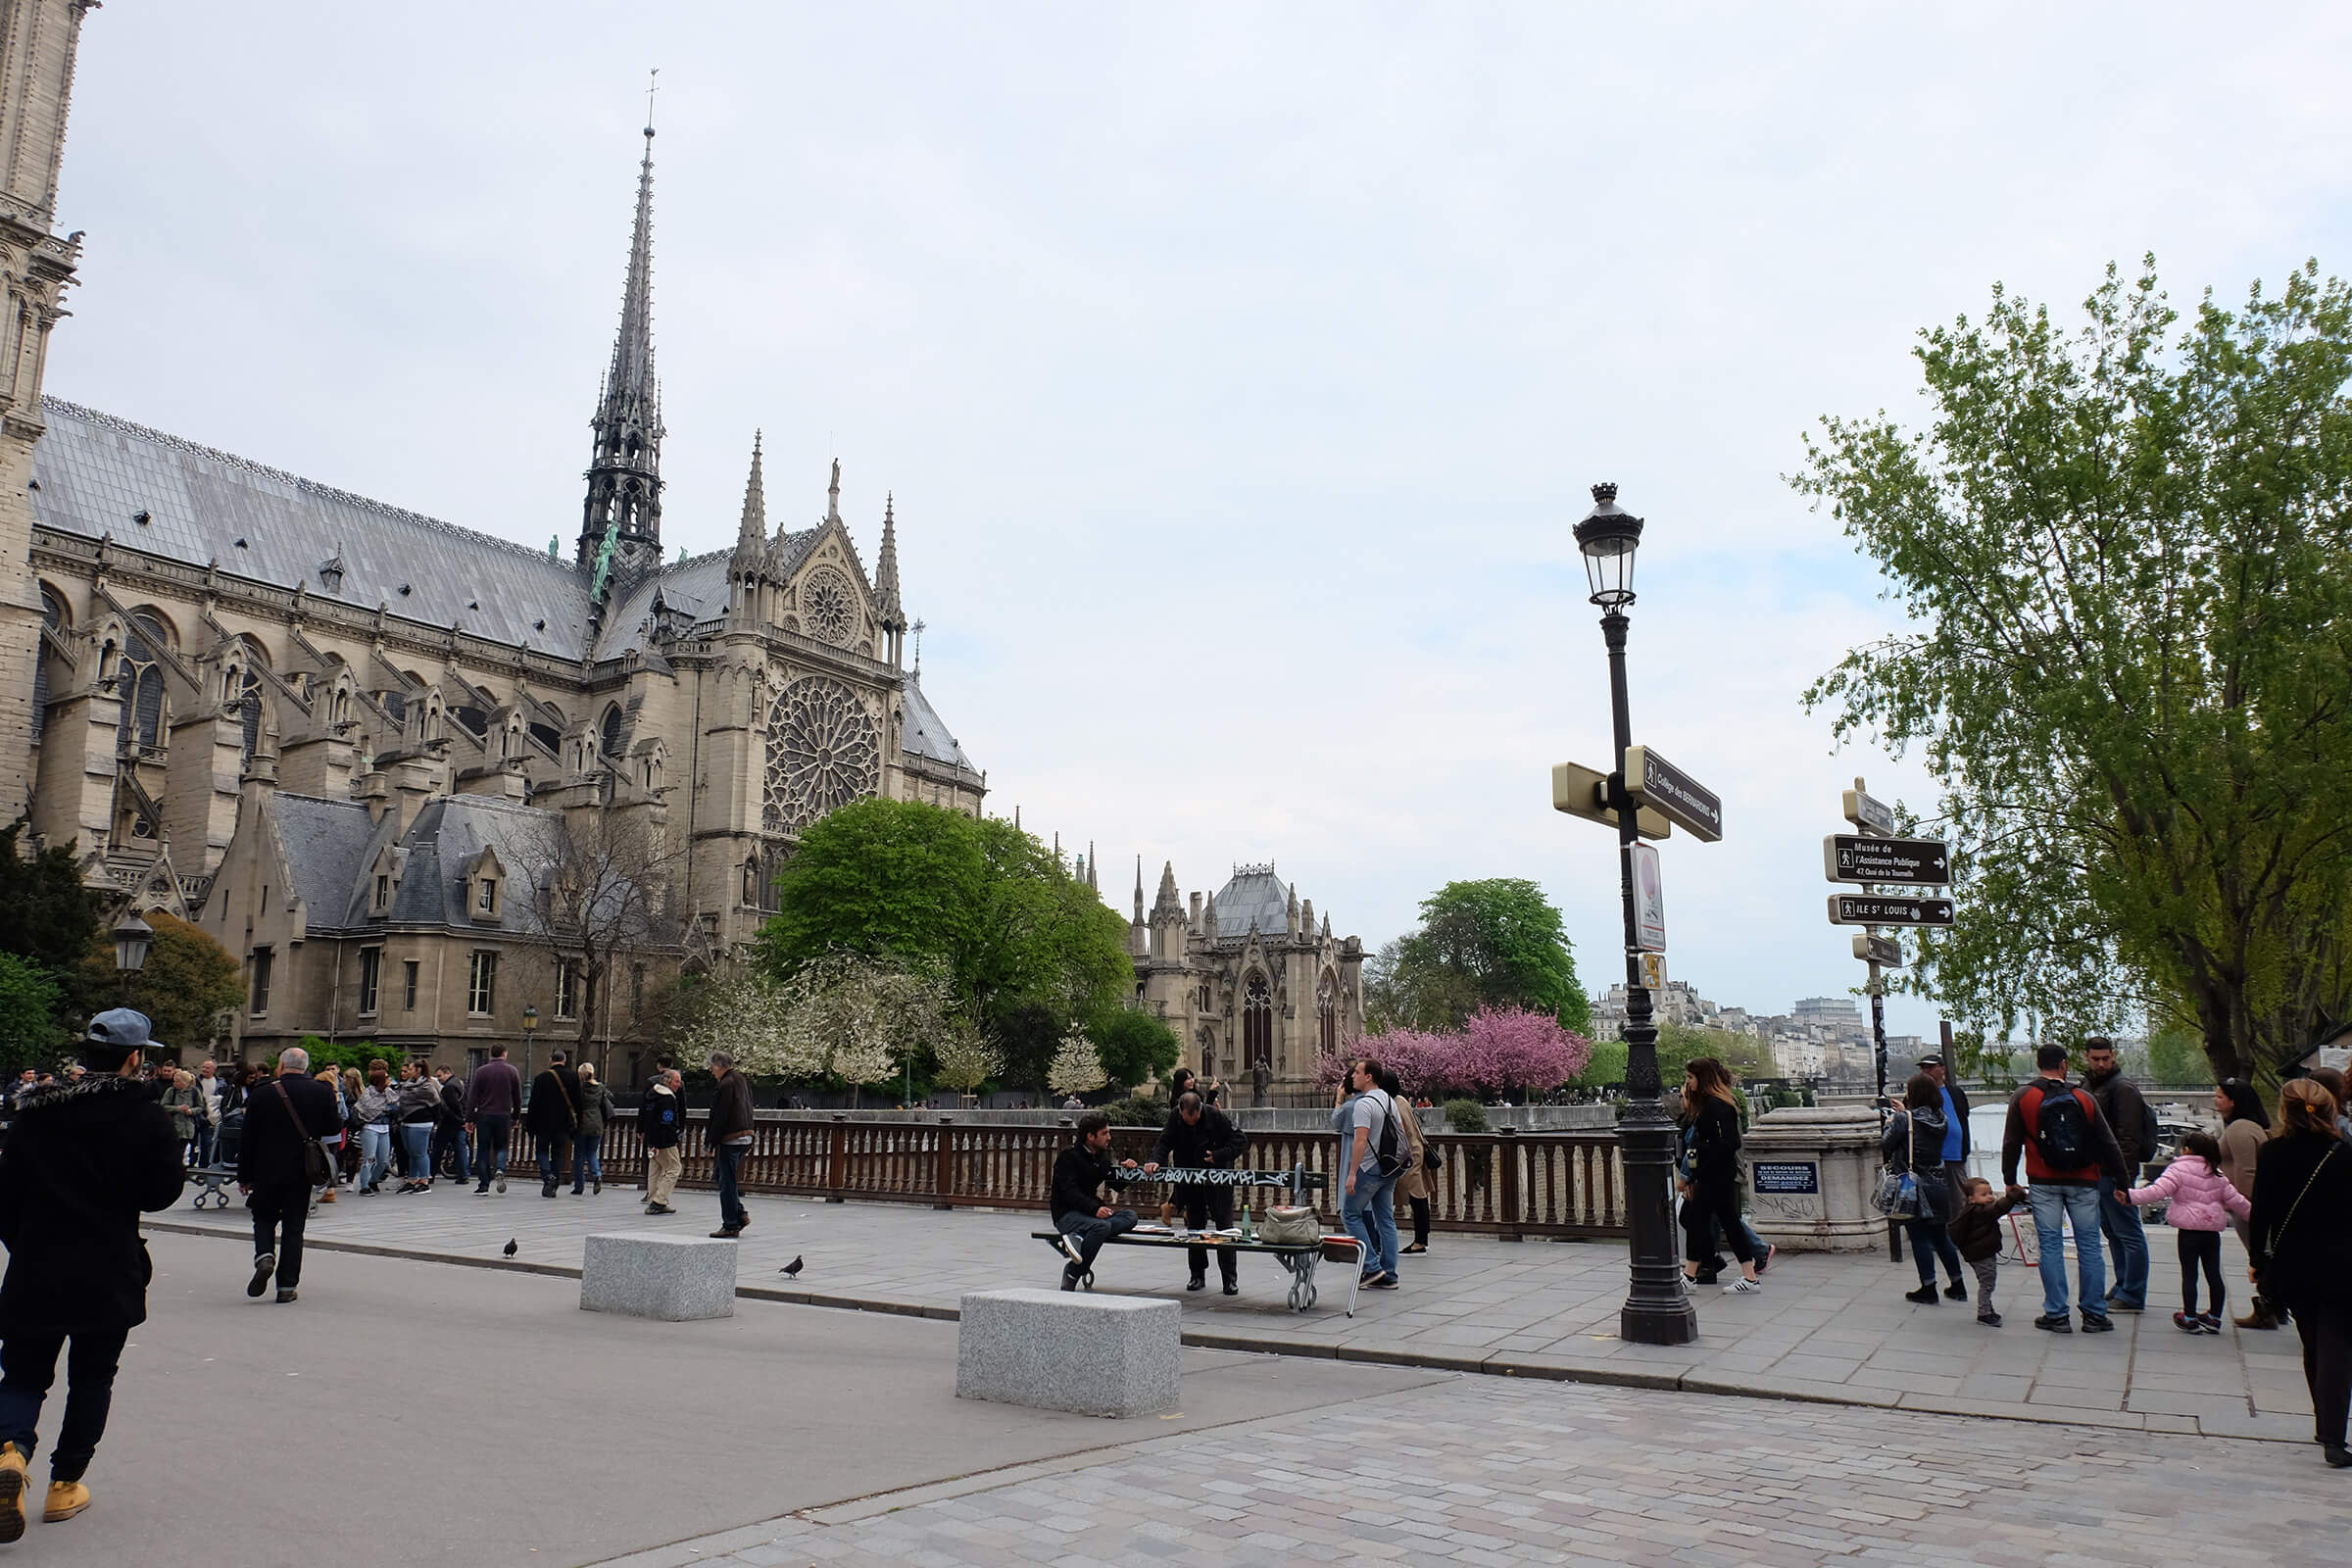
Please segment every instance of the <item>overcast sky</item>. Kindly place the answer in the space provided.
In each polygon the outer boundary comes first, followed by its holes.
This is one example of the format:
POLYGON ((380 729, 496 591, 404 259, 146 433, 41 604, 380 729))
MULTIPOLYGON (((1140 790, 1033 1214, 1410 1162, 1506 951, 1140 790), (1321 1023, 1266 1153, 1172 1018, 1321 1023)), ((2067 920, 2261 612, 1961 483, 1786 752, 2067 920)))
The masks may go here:
MULTIPOLYGON (((1419 900, 1449 878, 1534 876, 1562 907, 1591 990, 1621 974, 1613 836, 1548 808, 1548 764, 1607 757, 1605 662, 1569 531, 1600 478, 1646 519, 1631 652, 1635 732, 1724 797, 1725 841, 1663 847, 1672 976, 1759 1011, 1855 986, 1860 968, 1825 918, 1818 844, 1854 775, 1925 808, 1922 774, 1870 750, 1838 752, 1798 693, 1847 648, 1890 624, 1873 567, 1783 483, 1820 415, 1918 411, 1914 332, 1983 306, 1994 280, 2071 311, 2110 262, 2155 252, 2177 304, 2346 256, 2352 13, 2339 6, 1641 7, 1315 6, 279 5, 111 0, 85 24, 58 212, 87 249, 46 378, 52 393, 451 521, 538 545, 577 532, 590 412, 616 319, 649 70, 657 66, 656 336, 666 416, 664 541, 700 552, 732 543, 754 429, 764 427, 769 522, 817 518, 831 458, 869 565, 886 489, 896 491, 908 607, 927 620, 924 688, 989 777, 991 809, 1103 855, 1105 896, 1126 909, 1137 857, 1210 890, 1240 861, 1267 859, 1369 948, 1408 927, 1419 900)), ((1894 1029, 1933 1033, 1933 1006, 1897 999, 1894 1029)))

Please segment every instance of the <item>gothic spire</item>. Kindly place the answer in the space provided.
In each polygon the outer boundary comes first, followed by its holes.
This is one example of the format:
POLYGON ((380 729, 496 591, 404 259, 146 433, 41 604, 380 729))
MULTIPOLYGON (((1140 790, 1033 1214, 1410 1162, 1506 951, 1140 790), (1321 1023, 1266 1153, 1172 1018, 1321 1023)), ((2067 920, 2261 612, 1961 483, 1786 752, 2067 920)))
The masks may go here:
POLYGON ((875 580, 878 612, 885 625, 904 627, 904 616, 901 606, 897 549, 895 533, 895 495, 886 494, 886 508, 875 580))
POLYGON ((577 556, 580 562, 600 561, 599 591, 612 572, 642 557, 658 564, 660 552, 660 446, 663 435, 652 339, 652 156, 654 128, 647 124, 618 330, 591 426, 594 438, 587 496, 577 556), (608 535, 614 555, 605 558, 608 535))
POLYGON ((1145 898, 1143 864, 1142 858, 1138 853, 1136 864, 1136 877, 1134 893, 1134 915, 1133 924, 1140 927, 1145 924, 1145 898))
POLYGON ((739 564, 750 564, 759 560, 765 547, 764 504, 762 474, 761 432, 756 430, 755 444, 743 506, 736 553, 739 564))
POLYGON ((828 494, 828 510, 824 521, 831 523, 840 523, 839 501, 841 485, 841 461, 837 458, 832 461, 828 494))

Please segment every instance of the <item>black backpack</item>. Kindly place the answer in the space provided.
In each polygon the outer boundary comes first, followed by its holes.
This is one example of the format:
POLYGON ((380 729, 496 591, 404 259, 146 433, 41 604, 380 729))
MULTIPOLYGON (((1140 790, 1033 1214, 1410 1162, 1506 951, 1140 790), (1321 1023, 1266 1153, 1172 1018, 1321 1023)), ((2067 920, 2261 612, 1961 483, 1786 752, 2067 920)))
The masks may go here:
POLYGON ((2044 1165, 2053 1174, 2081 1169, 2095 1162, 2090 1122, 2080 1096, 2070 1087, 2042 1089, 2035 1124, 2035 1142, 2044 1165))
POLYGON ((1377 1169, 1382 1176, 1393 1177, 1403 1172, 1408 1162, 1406 1152, 1399 1150, 1398 1126, 1394 1111, 1394 1100, 1384 1094, 1384 1120, 1374 1147, 1377 1169))

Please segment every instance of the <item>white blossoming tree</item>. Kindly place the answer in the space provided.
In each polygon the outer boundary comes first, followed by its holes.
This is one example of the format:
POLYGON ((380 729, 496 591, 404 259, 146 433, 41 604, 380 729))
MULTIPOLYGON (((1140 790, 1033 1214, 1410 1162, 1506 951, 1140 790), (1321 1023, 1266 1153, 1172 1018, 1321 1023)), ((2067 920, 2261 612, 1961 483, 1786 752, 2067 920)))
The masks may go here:
POLYGON ((1105 1081, 1105 1074, 1094 1044, 1081 1029, 1074 1027, 1063 1037, 1049 1073, 1049 1086, 1056 1094, 1081 1094, 1102 1087, 1105 1081))

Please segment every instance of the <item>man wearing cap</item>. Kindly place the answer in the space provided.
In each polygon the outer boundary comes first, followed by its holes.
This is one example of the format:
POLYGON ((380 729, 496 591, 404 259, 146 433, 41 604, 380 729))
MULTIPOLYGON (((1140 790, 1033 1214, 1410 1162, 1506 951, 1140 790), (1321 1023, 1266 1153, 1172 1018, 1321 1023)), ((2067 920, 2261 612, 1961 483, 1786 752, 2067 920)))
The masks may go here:
POLYGON ((10 1251, 0 1290, 0 1543, 21 1539, 26 1526, 23 1494, 39 1416, 62 1351, 66 1353, 68 1390, 43 1518, 52 1523, 74 1517, 92 1500, 82 1479, 104 1433, 114 1380, 129 1330, 146 1319, 145 1286, 152 1271, 139 1229, 139 1213, 167 1209, 180 1198, 184 1179, 180 1141, 151 1086, 136 1080, 142 1048, 152 1045, 147 1016, 122 1007, 94 1016, 77 1052, 88 1072, 73 1084, 42 1084, 20 1095, 17 1119, 0 1158, 0 1241, 10 1251))
POLYGON ((1967 1157, 1973 1147, 1972 1132, 1968 1123, 1969 1103, 1963 1088, 1948 1081, 1947 1065, 1940 1054, 1932 1054, 1918 1059, 1917 1067, 1935 1083, 1941 1097, 1946 1131, 1941 1156, 1949 1191, 1957 1195, 1965 1191, 1967 1157))

